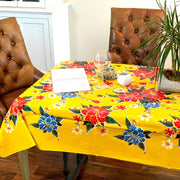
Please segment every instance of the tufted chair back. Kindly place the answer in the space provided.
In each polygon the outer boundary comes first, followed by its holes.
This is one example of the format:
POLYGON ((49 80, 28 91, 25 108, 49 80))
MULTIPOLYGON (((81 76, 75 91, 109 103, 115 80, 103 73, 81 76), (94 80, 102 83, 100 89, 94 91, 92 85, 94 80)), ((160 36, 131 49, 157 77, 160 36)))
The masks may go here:
MULTIPOLYGON (((139 48, 134 54, 134 52, 143 40, 150 35, 157 32, 159 28, 159 27, 155 26, 151 26, 148 30, 146 26, 148 22, 148 20, 136 18, 139 17, 148 18, 152 19, 163 18, 163 13, 161 10, 155 9, 147 9, 127 8, 111 8, 111 22, 110 33, 109 50, 111 54, 111 59, 112 63, 132 64, 141 65, 143 62, 144 58, 150 50, 152 47, 148 46, 139 48)), ((149 65, 150 63, 150 59, 144 64, 142 65, 149 65)))
POLYGON ((30 59, 26 49, 23 37, 18 24, 16 20, 16 18, 12 17, 13 18, 9 18, 1 20, 0 21, 0 124, 7 111, 14 99, 20 95, 24 90, 33 84, 36 80, 40 78, 43 74, 33 66, 30 59))

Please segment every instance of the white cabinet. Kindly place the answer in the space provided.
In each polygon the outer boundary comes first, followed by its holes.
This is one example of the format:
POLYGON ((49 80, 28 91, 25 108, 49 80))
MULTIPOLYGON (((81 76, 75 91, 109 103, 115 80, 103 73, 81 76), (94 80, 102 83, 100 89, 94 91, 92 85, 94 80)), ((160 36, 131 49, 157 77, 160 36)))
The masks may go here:
POLYGON ((58 4, 63 2, 63 0, 0 0, 0 6, 16 7, 37 7, 46 8, 51 7, 58 4))
POLYGON ((33 65, 42 71, 45 72, 49 71, 52 67, 62 60, 66 60, 70 59, 70 53, 69 30, 69 20, 68 15, 69 3, 62 3, 62 4, 53 8, 44 8, 46 9, 38 8, 6 8, 0 7, 0 20, 9 17, 16 17, 17 20, 21 28, 27 49, 33 65))

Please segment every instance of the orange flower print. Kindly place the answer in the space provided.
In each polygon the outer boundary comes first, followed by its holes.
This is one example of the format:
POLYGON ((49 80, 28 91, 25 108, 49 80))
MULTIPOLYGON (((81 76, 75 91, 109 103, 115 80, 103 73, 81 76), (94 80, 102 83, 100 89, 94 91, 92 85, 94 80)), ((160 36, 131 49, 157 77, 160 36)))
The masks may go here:
POLYGON ((94 125, 96 125, 98 122, 103 123, 104 123, 106 119, 105 120, 106 116, 107 116, 111 113, 109 112, 108 112, 106 108, 95 106, 93 107, 86 107, 86 108, 82 110, 82 112, 85 116, 85 121, 89 121, 94 125))

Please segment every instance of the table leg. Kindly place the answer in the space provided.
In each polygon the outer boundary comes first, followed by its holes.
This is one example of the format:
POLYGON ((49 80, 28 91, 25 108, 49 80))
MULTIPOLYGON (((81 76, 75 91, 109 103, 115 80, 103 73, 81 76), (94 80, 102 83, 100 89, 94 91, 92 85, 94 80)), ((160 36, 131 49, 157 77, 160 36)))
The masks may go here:
POLYGON ((63 152, 63 156, 64 166, 64 171, 63 171, 65 178, 65 180, 68 180, 69 173, 68 164, 68 159, 69 153, 65 152, 63 152))
POLYGON ((63 152, 63 153, 64 169, 63 174, 64 172, 65 180, 74 180, 81 168, 84 163, 88 160, 88 156, 86 155, 77 154, 77 165, 72 174, 70 178, 67 176, 69 176, 68 161, 68 157, 69 153, 65 152, 63 152))
POLYGON ((28 150, 26 150, 18 152, 20 166, 23 179, 24 180, 30 180, 29 169, 28 154, 28 150))

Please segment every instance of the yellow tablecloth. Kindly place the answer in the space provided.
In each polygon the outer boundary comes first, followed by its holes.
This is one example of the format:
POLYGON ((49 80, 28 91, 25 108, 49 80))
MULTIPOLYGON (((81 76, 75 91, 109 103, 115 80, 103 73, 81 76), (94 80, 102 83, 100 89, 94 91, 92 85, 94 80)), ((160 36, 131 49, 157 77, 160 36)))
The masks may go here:
POLYGON ((60 151, 89 154, 142 163, 144 164, 155 165, 170 168, 180 169, 180 94, 176 93, 164 93, 158 91, 154 79, 155 72, 153 69, 149 70, 139 66, 114 64, 116 73, 124 71, 134 74, 134 79, 129 86, 121 86, 117 83, 117 79, 104 81, 108 88, 101 90, 96 87, 99 82, 96 77, 96 70, 92 62, 82 62, 64 61, 53 68, 80 68, 84 67, 92 89, 91 91, 87 91, 68 93, 53 93, 53 87, 51 77, 51 72, 46 73, 43 78, 37 82, 14 101, 7 115, 4 120, 0 130, 0 156, 4 157, 36 145, 39 149, 44 150, 60 151))

